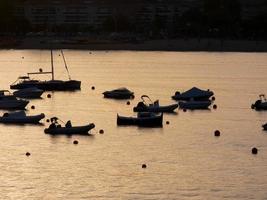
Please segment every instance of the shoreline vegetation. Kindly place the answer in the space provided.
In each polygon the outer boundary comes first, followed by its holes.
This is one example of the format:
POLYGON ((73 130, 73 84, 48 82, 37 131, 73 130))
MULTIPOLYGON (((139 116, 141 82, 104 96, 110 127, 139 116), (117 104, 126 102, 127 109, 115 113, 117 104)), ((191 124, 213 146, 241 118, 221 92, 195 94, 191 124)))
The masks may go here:
POLYGON ((0 49, 52 49, 66 49, 89 50, 125 50, 148 51, 190 51, 233 52, 267 52, 267 41, 263 40, 243 40, 221 39, 211 39, 207 38, 203 39, 194 38, 182 39, 160 39, 136 41, 122 40, 94 39, 85 39, 75 37, 66 39, 60 39, 48 37, 43 37, 31 38, 27 37, 22 39, 10 38, 2 38, 0 41, 0 49))

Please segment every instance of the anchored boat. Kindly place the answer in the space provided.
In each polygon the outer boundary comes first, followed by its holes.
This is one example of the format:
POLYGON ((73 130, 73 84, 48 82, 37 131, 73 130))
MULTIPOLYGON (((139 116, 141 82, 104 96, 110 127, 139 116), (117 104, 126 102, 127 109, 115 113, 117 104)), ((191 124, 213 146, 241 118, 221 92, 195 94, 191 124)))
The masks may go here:
POLYGON ((69 91, 80 90, 81 81, 73 80, 71 80, 66 62, 62 49, 61 51, 61 55, 62 55, 66 70, 67 70, 69 78, 70 79, 65 81, 63 80, 55 80, 54 76, 53 53, 51 49, 51 71, 43 72, 42 68, 41 70, 40 68, 39 72, 35 72, 27 73, 27 76, 20 76, 11 86, 10 84, 10 89, 20 89, 36 87, 37 88, 46 91, 69 91), (33 79, 29 76, 34 75, 43 75, 46 74, 51 74, 51 80, 46 81, 36 80, 33 79))

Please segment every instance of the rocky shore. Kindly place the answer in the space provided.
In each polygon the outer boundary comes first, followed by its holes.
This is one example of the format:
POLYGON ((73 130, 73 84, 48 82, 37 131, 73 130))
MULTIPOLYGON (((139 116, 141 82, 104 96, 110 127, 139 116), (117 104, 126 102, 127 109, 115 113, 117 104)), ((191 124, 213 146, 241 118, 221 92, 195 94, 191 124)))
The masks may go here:
POLYGON ((5 43, 5 40, 2 39, 0 46, 1 49, 67 49, 95 50, 129 50, 152 51, 211 51, 234 52, 267 52, 267 41, 243 40, 231 40, 209 39, 168 39, 154 40, 134 41, 130 41, 114 40, 74 38, 62 39, 47 37, 28 37, 20 39, 14 40, 14 39, 6 41, 12 41, 9 43, 5 43))

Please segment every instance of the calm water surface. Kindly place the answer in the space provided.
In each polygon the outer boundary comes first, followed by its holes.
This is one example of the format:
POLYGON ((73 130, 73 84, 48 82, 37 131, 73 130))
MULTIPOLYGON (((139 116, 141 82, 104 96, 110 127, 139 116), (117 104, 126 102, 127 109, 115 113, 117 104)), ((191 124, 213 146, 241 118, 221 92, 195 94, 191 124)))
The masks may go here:
MULTIPOLYGON (((66 50, 65 55, 72 78, 82 81, 82 90, 77 92, 54 92, 51 99, 46 98, 47 93, 43 93, 43 99, 31 101, 26 112, 30 114, 44 112, 47 117, 57 116, 64 121, 71 119, 73 124, 82 125, 92 121, 97 125, 92 136, 53 137, 43 133, 44 128, 49 125, 44 121, 44 126, 26 126, 0 125, 0 189, 1 199, 147 199, 243 199, 267 199, 267 133, 262 132, 261 125, 267 121, 267 112, 256 112, 250 109, 250 105, 257 99, 260 93, 267 93, 267 53, 202 53, 178 52, 86 51, 76 51, 66 50), (159 99, 162 104, 175 103, 170 98, 176 90, 184 91, 194 86, 214 90, 218 110, 178 112, 164 116, 164 121, 170 121, 169 125, 164 125, 162 129, 152 129, 132 127, 116 127, 116 114, 132 115, 132 107, 138 103, 140 95, 147 94, 153 99, 159 99), (134 91, 136 96, 129 107, 126 102, 103 99, 102 91, 125 86, 134 91), (221 132, 221 137, 215 138, 212 133, 218 128, 221 132), (258 155, 252 155, 250 149, 255 146, 259 149, 258 155), (79 140, 79 145, 72 145, 75 139, 79 140), (98 134, 99 129, 104 129, 105 134, 98 134), (24 156, 27 151, 32 152, 30 157, 24 156), (146 169, 140 168, 143 163, 148 164, 146 169), (30 109, 31 104, 36 106, 35 110, 30 109), (95 86, 96 90, 91 90, 91 86, 95 86)), ((10 84, 20 75, 43 68, 45 71, 50 69, 50 51, 22 51, 6 50, 0 52, 0 89, 8 89, 10 84)), ((67 79, 60 51, 55 51, 56 78, 67 79)))

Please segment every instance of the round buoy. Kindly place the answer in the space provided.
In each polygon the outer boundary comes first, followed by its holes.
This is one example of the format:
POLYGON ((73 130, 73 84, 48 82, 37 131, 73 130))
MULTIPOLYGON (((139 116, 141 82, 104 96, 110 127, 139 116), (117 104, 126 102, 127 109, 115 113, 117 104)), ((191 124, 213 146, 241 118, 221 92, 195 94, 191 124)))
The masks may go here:
POLYGON ((95 87, 93 86, 90 88, 93 90, 95 90, 95 87))
POLYGON ((219 137, 220 136, 220 132, 221 131, 217 130, 214 132, 214 136, 219 137))
POLYGON ((142 167, 143 169, 148 167, 147 166, 146 164, 142 164, 142 167))
POLYGON ((126 101, 128 102, 125 104, 130 105, 130 101, 126 101))
POLYGON ((212 100, 213 101, 215 101, 215 97, 213 95, 212 100))
POLYGON ((47 94, 47 98, 51 98, 51 94, 47 94))
POLYGON ((49 123, 51 121, 48 119, 45 121, 49 123))
POLYGON ((25 153, 26 156, 30 156, 31 154, 28 152, 25 153))
POLYGON ((258 153, 258 149, 254 147, 253 149, 252 147, 252 154, 257 154, 258 153))
POLYGON ((183 111, 184 112, 188 111, 184 108, 183 111))
POLYGON ((167 126, 169 124, 171 123, 168 121, 166 121, 167 126))
POLYGON ((213 106, 213 109, 217 109, 217 105, 215 103, 213 106))
POLYGON ((133 95, 131 95, 131 99, 134 99, 136 97, 133 95))
POLYGON ((43 72, 43 69, 41 68, 39 68, 39 72, 43 72))
POLYGON ((100 129, 99 132, 100 134, 104 134, 104 130, 102 129, 100 129))
POLYGON ((24 59, 23 55, 22 58, 23 59, 24 59))
POLYGON ((77 142, 79 141, 75 140, 74 139, 73 144, 77 145, 79 143, 77 142))
POLYGON ((35 106, 33 105, 32 104, 31 109, 35 109, 35 106))

